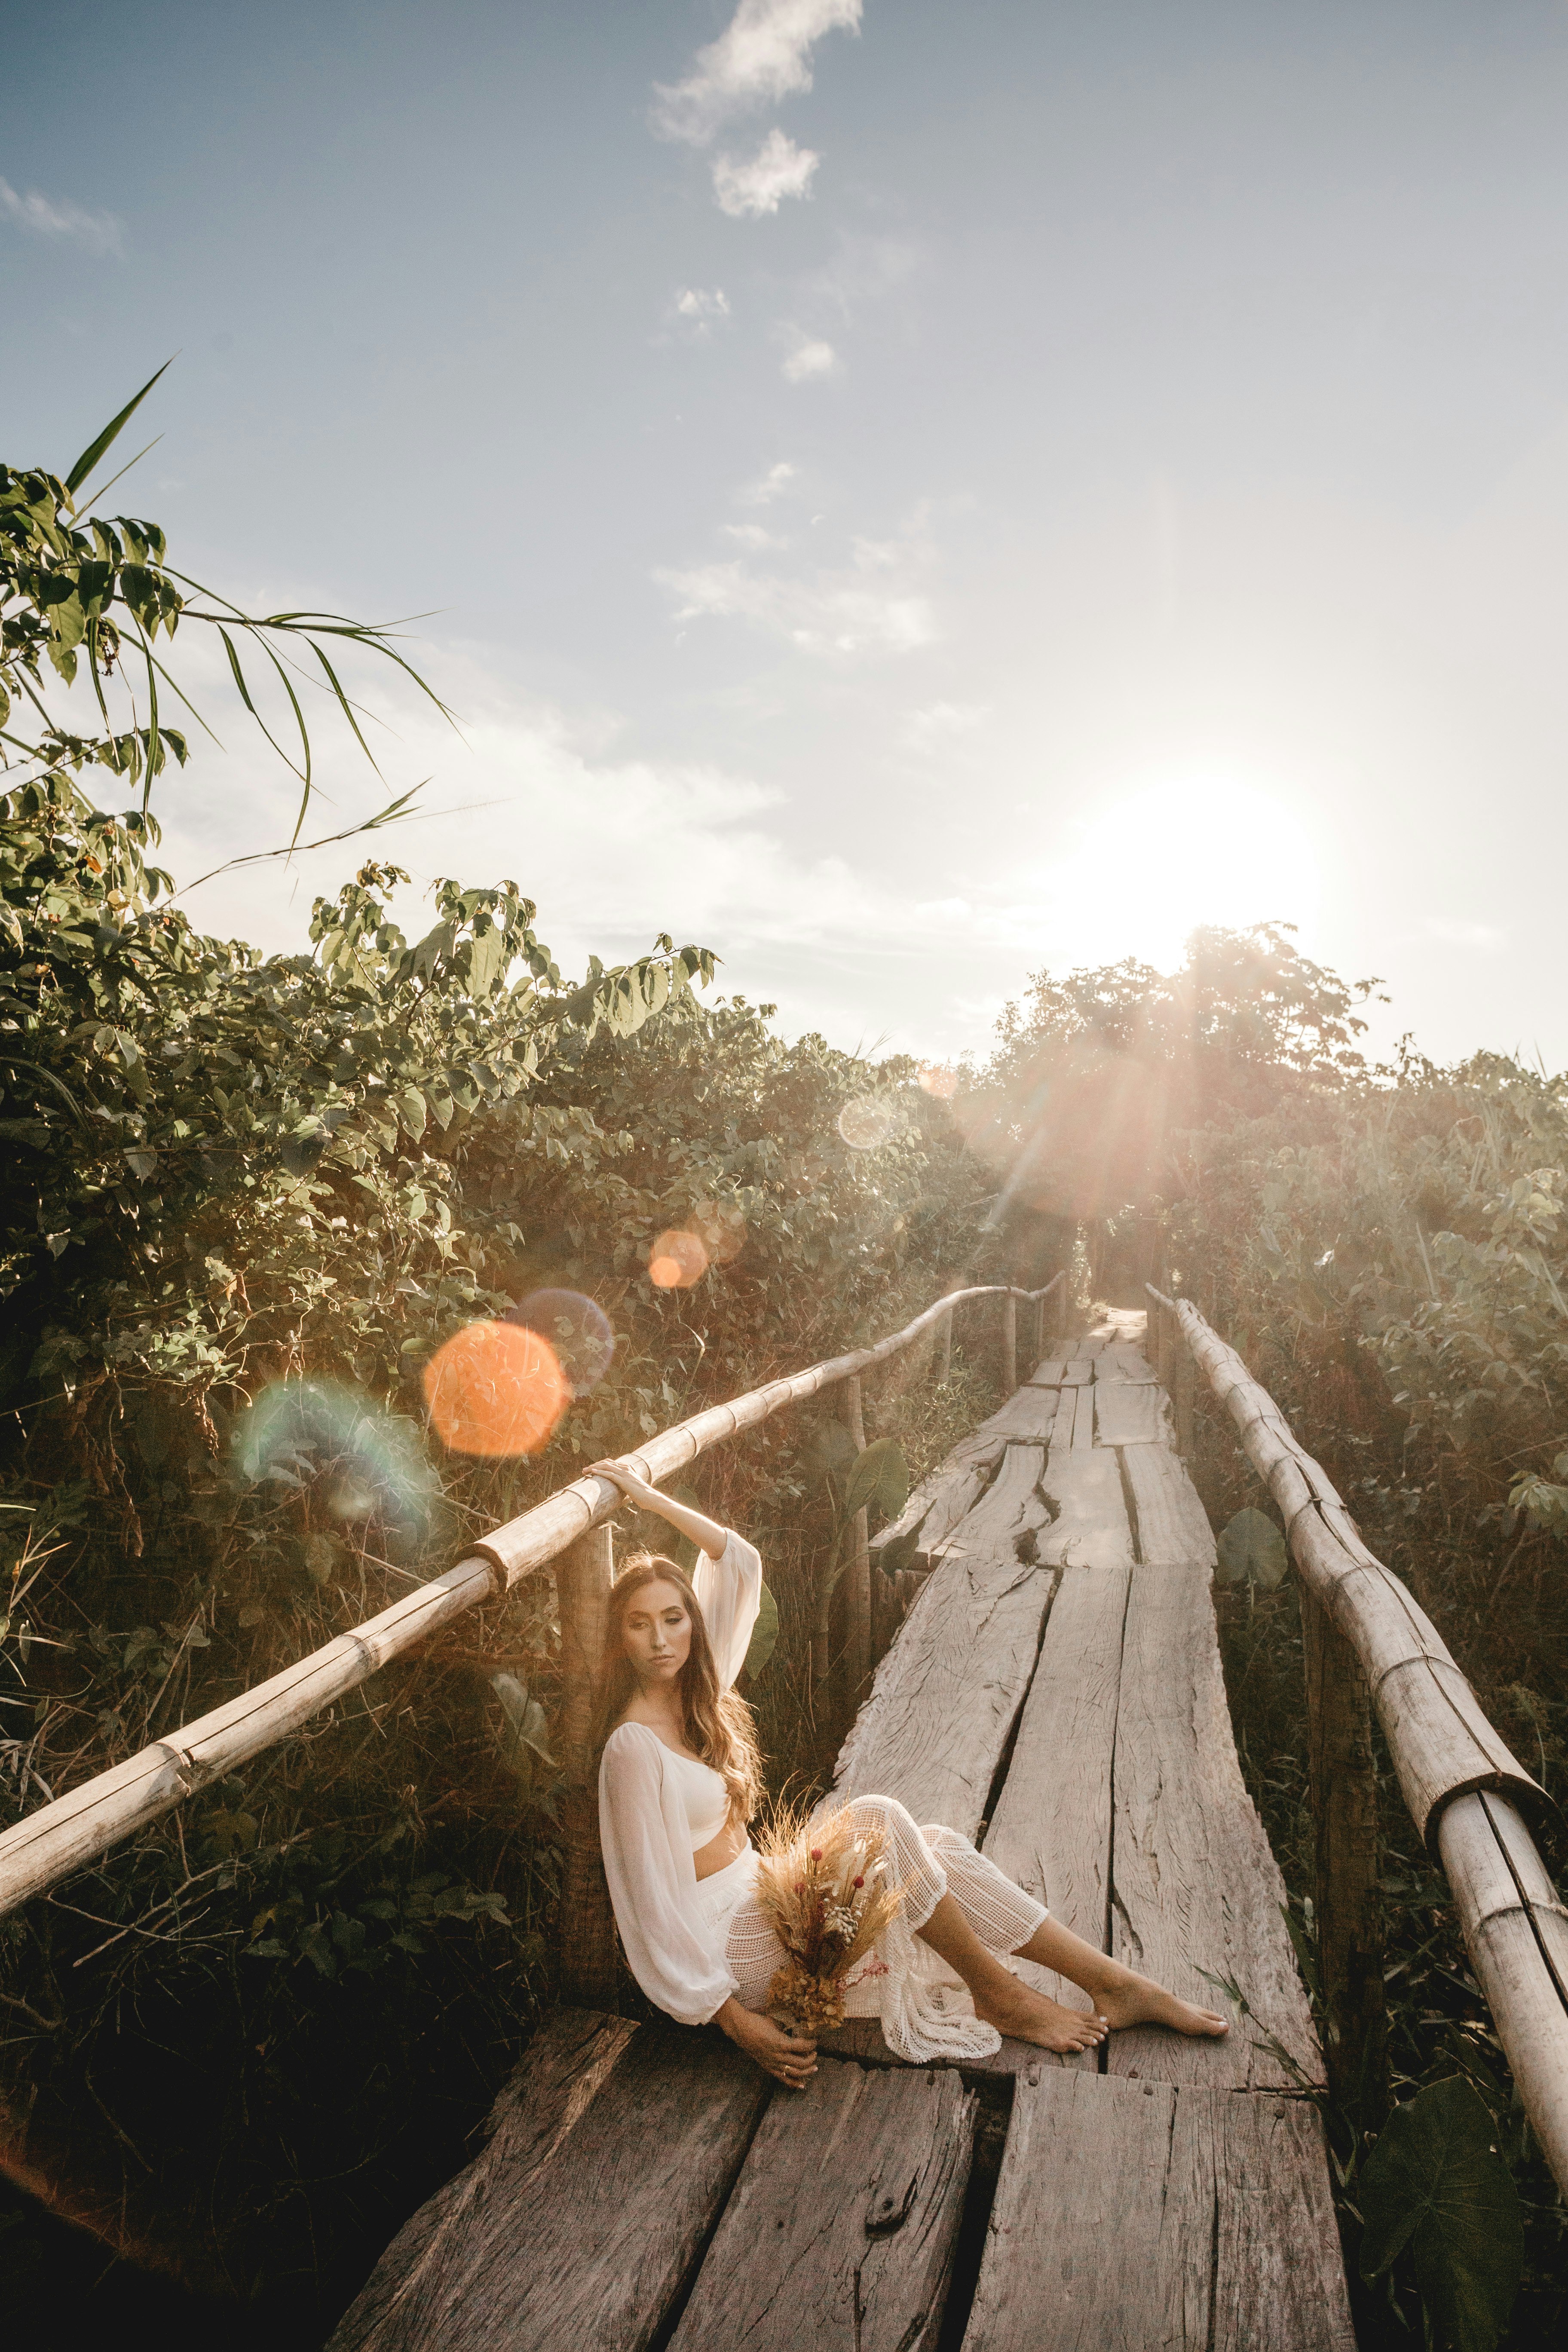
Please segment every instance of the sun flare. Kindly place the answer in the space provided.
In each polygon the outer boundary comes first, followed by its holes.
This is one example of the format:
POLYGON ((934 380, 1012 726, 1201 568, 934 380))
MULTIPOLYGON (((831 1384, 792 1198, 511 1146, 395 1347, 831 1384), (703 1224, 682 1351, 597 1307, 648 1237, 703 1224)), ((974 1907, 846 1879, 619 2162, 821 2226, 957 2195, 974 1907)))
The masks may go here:
POLYGON ((1198 773, 1164 777, 1113 801, 1086 822, 1080 844, 1058 874, 1057 896, 1064 946, 1074 960, 1096 961, 1131 955, 1165 968, 1178 961, 1188 935, 1205 923, 1242 928, 1268 919, 1310 926, 1318 908, 1319 858, 1309 833, 1281 799, 1267 791, 1198 773))

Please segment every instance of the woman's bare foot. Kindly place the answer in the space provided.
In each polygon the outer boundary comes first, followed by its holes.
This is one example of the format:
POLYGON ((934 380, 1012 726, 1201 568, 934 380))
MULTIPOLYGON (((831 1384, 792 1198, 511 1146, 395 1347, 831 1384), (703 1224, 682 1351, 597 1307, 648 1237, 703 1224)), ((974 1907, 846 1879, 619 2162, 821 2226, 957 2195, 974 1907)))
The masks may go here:
POLYGON ((1229 2032, 1228 2021, 1220 2013, 1184 2001, 1152 1980, 1129 1971, 1124 1982, 1100 1990, 1096 1997, 1099 2009, 1114 2031, 1138 2024, 1160 2024, 1187 2035, 1219 2037, 1229 2032))
POLYGON ((1069 2054, 1095 2047, 1105 2039, 1110 2025, 1106 2015, 1070 2010, 1010 1978, 1008 1986, 975 2000, 975 2015, 1009 2038, 1023 2041, 1053 2052, 1069 2054))

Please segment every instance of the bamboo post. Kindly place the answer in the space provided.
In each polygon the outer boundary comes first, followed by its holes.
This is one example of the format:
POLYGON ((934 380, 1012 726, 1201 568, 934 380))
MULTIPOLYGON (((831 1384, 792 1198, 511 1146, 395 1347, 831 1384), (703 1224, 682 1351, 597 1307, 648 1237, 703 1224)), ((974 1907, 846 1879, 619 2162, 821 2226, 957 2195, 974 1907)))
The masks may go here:
POLYGON ((937 1326, 937 1340, 935 1355, 935 1385, 942 1386, 949 1380, 951 1370, 952 1339, 953 1310, 950 1308, 941 1318, 937 1326))
POLYGON ((1368 1685, 1353 1648, 1305 1584, 1299 1585, 1308 1707, 1310 1794, 1316 1836, 1316 1901, 1321 1993, 1330 2095, 1360 2132, 1380 2126, 1386 2105, 1386 2020, 1384 1982, 1384 1942, 1378 1886, 1377 1794, 1368 1685))
POLYGON ((1017 1367, 1017 1319, 1016 1297, 1010 1291, 1002 1302, 1001 1327, 999 1343, 999 1374, 1003 1396, 1011 1397, 1018 1388, 1017 1367))
POLYGON ((617 1956, 612 1910, 600 1852, 596 1785, 593 1769, 593 1733, 598 1669, 604 1643, 614 1570, 612 1528, 607 1525, 591 1530, 557 1557, 555 1570, 561 1622, 563 1699, 559 1727, 568 1780, 562 1815, 563 1864, 561 1905, 562 1990, 564 2000, 588 2009, 614 2011, 617 2004, 617 1956))
POLYGON ((1057 1304, 1057 1330, 1059 1338, 1065 1339, 1069 1328, 1071 1314, 1071 1302, 1069 1297, 1071 1286, 1069 1259, 1068 1266, 1064 1269, 1064 1277, 1058 1286, 1056 1295, 1057 1304))
MULTIPOLYGON (((872 1666, 870 1570, 868 1511, 864 1507, 855 1514, 849 1538, 851 1549, 846 1572, 845 1646, 846 1696, 851 1705, 856 1703, 872 1666)), ((857 1453, 864 1452, 866 1446, 860 1380, 855 1375, 844 1382, 845 1420, 857 1453)))

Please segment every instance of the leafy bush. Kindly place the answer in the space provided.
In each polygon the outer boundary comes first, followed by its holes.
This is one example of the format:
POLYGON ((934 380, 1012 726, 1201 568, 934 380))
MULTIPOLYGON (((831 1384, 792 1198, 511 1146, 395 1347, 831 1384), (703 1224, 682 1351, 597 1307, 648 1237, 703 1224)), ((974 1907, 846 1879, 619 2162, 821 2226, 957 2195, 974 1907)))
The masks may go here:
MULTIPOLYGON (((912 1068, 777 1038, 765 1006, 698 1001, 713 958, 664 939, 633 964, 563 978, 517 886, 437 885, 432 928, 410 944, 387 912, 397 868, 374 862, 312 912, 310 951, 279 956, 199 934, 172 901, 152 811, 97 808, 83 777, 144 785, 189 748, 157 715, 177 691, 159 648, 192 617, 258 643, 292 628, 330 668, 332 630, 384 652, 375 632, 293 614, 251 623, 171 572, 154 526, 80 522, 69 480, 0 470, 4 683, 37 724, 4 739, 14 781, 0 802, 0 1286, 6 1303, 0 1446, 0 1819, 13 1820, 343 1631, 574 1472, 710 1401, 893 1327, 952 1278, 997 1257, 988 1188, 912 1068), (490 1461, 445 1452, 428 1426, 420 1375, 450 1334, 550 1286, 591 1296, 615 1328, 614 1360, 534 1457, 490 1461), (659 1287, 649 1257, 670 1228, 710 1236, 710 1264, 688 1286, 659 1287), (45 694, 45 672, 95 697, 101 733, 68 730, 45 694), (107 706, 133 649, 151 708, 136 726, 113 726, 107 706)), ((554 1594, 542 1578, 460 1623, 152 1831, 0 1925, 6 2140, 62 2208, 205 2289, 270 2297, 293 2327, 341 2306, 396 2221, 455 2167, 552 1976, 557 1881, 554 1594)), ((780 1612, 779 1644, 757 1690, 778 1773, 816 1770, 834 1734, 807 1667, 819 1562, 834 1543, 833 1498, 815 1440, 828 1411, 796 1428, 780 1423, 699 1468, 704 1500, 759 1534, 780 1612)), ((939 1450, 973 1381, 962 1360, 936 1402, 900 1373, 867 1402, 874 1433, 939 1450)))

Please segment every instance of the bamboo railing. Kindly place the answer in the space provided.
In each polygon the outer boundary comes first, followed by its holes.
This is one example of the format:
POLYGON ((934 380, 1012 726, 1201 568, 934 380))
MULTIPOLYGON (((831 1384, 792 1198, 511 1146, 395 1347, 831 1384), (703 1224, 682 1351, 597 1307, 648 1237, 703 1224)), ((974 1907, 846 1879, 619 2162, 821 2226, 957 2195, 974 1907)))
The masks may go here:
MULTIPOLYGON (((464 1612, 497 1596, 573 1549, 612 1517, 623 1501, 619 1488, 592 1473, 562 1488, 469 1549, 458 1565, 251 1690, 147 1746, 121 1764, 31 1812, 0 1836, 0 1916, 19 1906, 291 1733, 400 1655, 464 1612)), ((938 1321, 947 1338, 955 1307, 986 1297, 1005 1300, 998 1351, 1003 1380, 1016 1387, 1016 1301, 1039 1304, 1065 1279, 1059 1274, 1040 1291, 1026 1292, 1011 1285, 979 1286, 949 1293, 895 1335, 704 1411, 658 1433, 626 1457, 654 1485, 673 1476, 709 1448, 839 1382, 856 1380, 908 1349, 938 1321)), ((572 1647, 576 1679, 592 1669, 572 1647)), ((568 1692, 568 1713, 582 1694, 568 1692)))
POLYGON ((1531 1838, 1524 1817, 1550 1801, 1492 1727, 1438 1633, 1402 1580, 1370 1552, 1328 1475, 1299 1444, 1278 1405, 1189 1300, 1173 1300, 1149 1284, 1150 1296, 1172 1316, 1279 1508, 1300 1580, 1318 1853, 1318 1913, 1331 2086, 1354 2097, 1383 2026, 1383 1955, 1377 1901, 1376 1810, 1369 1707, 1375 1709, 1411 1817, 1448 1878, 1471 1959, 1531 2122, 1559 2185, 1568 2191, 1568 1916, 1531 1838))

